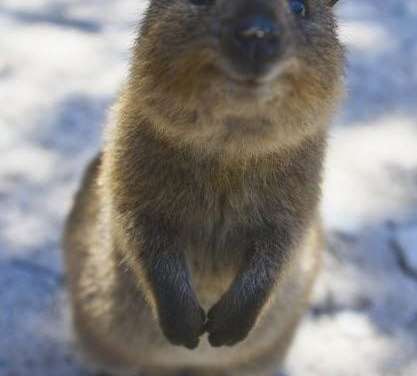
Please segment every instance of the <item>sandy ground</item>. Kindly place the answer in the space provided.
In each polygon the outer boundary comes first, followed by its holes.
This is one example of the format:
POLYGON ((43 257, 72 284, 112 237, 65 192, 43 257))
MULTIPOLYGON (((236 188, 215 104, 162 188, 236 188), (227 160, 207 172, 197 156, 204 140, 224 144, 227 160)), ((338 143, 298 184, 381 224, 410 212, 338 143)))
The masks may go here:
MULTIPOLYGON (((324 191, 323 211, 329 242, 323 273, 316 290, 312 309, 303 322, 286 365, 285 372, 288 376, 336 376, 417 375, 417 39, 417 0, 342 0, 338 10, 341 37, 348 49, 348 96, 344 108, 333 124, 324 191)), ((1 0, 0 5, 0 338, 0 376, 59 376, 86 375, 72 349, 59 246, 61 228, 85 163, 100 146, 103 121, 125 75, 135 23, 147 1, 140 0, 1 0)))

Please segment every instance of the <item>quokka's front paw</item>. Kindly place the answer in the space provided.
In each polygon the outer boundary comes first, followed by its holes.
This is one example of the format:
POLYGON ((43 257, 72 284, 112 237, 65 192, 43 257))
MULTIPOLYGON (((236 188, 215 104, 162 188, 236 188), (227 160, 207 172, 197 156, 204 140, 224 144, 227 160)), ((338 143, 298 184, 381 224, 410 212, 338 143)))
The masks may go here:
POLYGON ((238 303, 229 297, 225 296, 215 305, 211 309, 208 314, 208 320, 205 326, 205 328, 209 335, 208 340, 213 347, 228 346, 232 346, 246 339, 248 335, 255 323, 258 315, 258 311, 254 306, 238 303))
POLYGON ((189 349, 195 349, 199 343, 199 338, 204 332, 204 326, 206 318, 205 312, 194 298, 184 299, 169 302, 171 299, 160 305, 158 314, 161 328, 167 339, 174 345, 183 346, 189 349))

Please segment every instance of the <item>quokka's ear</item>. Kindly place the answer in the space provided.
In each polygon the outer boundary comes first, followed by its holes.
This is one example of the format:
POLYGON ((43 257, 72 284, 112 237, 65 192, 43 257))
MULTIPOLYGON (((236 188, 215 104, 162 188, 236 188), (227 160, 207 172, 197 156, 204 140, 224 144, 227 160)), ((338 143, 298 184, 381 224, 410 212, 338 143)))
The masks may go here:
POLYGON ((333 6, 339 1, 337 0, 328 0, 328 1, 329 6, 333 6))

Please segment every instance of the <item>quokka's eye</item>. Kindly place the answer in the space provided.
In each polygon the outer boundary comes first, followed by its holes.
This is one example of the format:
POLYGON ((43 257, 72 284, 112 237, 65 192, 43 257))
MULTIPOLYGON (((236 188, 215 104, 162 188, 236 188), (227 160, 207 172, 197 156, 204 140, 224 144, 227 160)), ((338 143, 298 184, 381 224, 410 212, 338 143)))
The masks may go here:
POLYGON ((211 5, 216 1, 214 0, 189 0, 191 4, 198 6, 207 6, 211 5))
POLYGON ((291 11, 297 16, 305 17, 307 13, 307 8, 304 0, 290 0, 289 4, 290 6, 291 11))

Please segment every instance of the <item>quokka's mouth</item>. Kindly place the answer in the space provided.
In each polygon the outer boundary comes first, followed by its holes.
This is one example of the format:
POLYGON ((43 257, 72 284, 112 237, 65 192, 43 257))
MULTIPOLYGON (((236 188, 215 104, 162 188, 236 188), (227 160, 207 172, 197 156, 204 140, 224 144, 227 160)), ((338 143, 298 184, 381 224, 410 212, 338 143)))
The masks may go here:
POLYGON ((229 84, 236 88, 239 88, 243 90, 258 92, 263 89, 272 87, 282 79, 291 75, 296 75, 300 68, 299 60, 295 57, 291 57, 281 60, 272 66, 266 71, 261 74, 253 75, 255 74, 243 74, 236 72, 229 64, 222 68, 222 72, 229 84))

